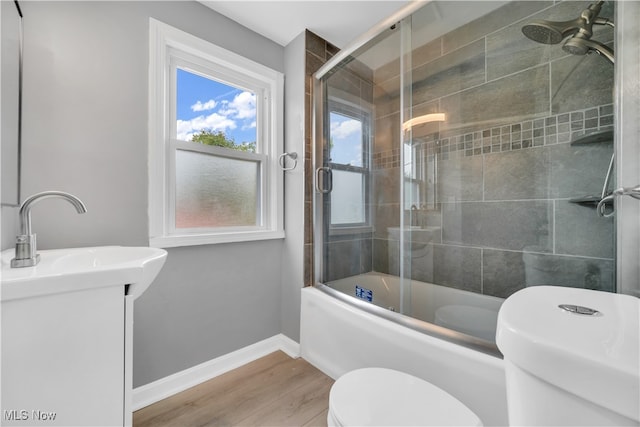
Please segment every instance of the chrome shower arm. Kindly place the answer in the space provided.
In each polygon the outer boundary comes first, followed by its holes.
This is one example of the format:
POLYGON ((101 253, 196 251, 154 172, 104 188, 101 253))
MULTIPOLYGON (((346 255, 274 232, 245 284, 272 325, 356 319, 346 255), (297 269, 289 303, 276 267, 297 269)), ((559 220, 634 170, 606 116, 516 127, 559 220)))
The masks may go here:
POLYGON ((593 22, 593 24, 600 25, 605 25, 615 28, 615 26, 614 22, 609 19, 605 18, 597 17, 593 22))

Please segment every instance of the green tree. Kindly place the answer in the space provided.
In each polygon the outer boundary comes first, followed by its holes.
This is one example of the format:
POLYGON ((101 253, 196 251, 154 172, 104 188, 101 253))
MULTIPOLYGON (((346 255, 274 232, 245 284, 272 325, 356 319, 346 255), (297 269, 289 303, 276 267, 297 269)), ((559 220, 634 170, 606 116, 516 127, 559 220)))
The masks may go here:
POLYGON ((192 141, 206 145, 215 146, 248 152, 256 152, 256 142, 242 142, 241 144, 237 144, 233 138, 228 136, 222 131, 213 132, 206 130, 201 130, 200 133, 193 135, 192 141))

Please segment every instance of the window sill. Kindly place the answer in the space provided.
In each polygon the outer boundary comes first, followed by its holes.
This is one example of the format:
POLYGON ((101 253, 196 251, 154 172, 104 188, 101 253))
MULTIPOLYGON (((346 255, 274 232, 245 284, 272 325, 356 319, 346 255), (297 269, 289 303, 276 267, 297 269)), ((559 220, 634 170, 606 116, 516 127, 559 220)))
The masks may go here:
POLYGON ((342 235, 357 234, 370 233, 374 232, 373 226, 353 226, 339 227, 331 226, 329 230, 329 235, 342 235))
POLYGON ((149 242, 149 246, 159 248, 165 248, 191 246, 202 245, 218 244, 267 240, 285 239, 285 231, 253 231, 251 232, 239 232, 212 234, 186 235, 177 235, 154 237, 150 237, 149 242))

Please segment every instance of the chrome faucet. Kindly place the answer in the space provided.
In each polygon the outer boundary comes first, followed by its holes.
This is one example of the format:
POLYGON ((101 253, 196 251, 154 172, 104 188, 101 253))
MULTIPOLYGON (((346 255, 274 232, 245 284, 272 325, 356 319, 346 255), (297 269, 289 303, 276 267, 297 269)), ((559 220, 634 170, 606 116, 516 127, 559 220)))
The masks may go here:
POLYGON ((68 201, 74 206, 79 214, 86 212, 86 208, 83 202, 75 196, 65 192, 59 191, 45 191, 31 196, 24 201, 21 206, 19 211, 20 219, 20 233, 16 238, 15 258, 11 260, 11 267, 14 268, 35 266, 39 261, 39 254, 37 254, 36 235, 32 233, 31 224, 31 212, 32 206, 42 200, 49 198, 60 198, 68 201))

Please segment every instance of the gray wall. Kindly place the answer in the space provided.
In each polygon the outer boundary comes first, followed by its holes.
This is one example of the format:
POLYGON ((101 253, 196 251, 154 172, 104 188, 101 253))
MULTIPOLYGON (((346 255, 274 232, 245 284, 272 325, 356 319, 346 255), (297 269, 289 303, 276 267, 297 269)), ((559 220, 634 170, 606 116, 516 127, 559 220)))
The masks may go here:
MULTIPOLYGON (((303 31, 285 47, 285 117, 285 152, 294 152, 298 155, 296 168, 285 173, 285 228, 287 237, 284 242, 282 257, 281 321, 282 333, 299 342, 300 328, 300 292, 304 279, 304 242, 305 226, 304 222, 305 154, 305 80, 305 35, 303 31)), ((293 163, 289 159, 286 166, 291 167, 293 163)))
MULTIPOLYGON (((63 202, 47 200, 33 210, 33 223, 41 249, 65 247, 107 245, 148 245, 147 175, 148 18, 152 17, 280 71, 284 72, 284 48, 195 2, 22 2, 25 18, 23 176, 23 196, 50 189, 68 191, 80 197, 87 205, 88 213, 81 216, 63 202)), ((136 301, 134 339, 134 386, 142 385, 264 339, 281 332, 281 298, 295 288, 294 283, 281 295, 282 240, 254 243, 226 244, 169 249, 168 261, 153 285, 136 301)), ((15 234, 14 209, 3 209, 2 247, 9 247, 15 234)), ((296 308, 286 319, 288 334, 297 340, 296 308)))

